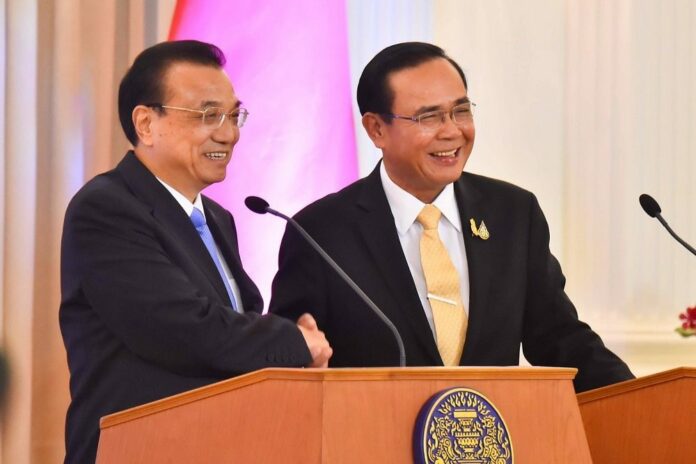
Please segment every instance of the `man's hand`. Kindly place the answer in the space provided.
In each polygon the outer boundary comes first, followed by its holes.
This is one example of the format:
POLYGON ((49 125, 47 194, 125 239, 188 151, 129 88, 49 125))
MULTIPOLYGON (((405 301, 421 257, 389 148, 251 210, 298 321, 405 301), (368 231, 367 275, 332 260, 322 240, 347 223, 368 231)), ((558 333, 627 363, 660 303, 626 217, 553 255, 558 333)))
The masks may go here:
POLYGON ((304 313, 297 321, 297 326, 301 331, 313 359, 309 367, 318 367, 323 368, 328 367, 328 362, 333 353, 333 351, 325 337, 325 334, 319 330, 315 319, 308 313, 304 313))

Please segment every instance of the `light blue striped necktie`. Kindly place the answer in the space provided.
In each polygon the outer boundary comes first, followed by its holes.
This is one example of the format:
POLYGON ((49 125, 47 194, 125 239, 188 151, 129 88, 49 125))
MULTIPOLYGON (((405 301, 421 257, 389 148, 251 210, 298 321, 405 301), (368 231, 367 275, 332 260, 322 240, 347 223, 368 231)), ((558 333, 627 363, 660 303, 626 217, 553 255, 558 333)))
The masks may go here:
POLYGON ((238 305, 231 287, 218 256, 214 239, 206 222, 205 216, 203 214, 199 209, 194 207, 191 216, 191 220, 207 249, 222 279, 228 294, 234 310, 238 312, 238 305))

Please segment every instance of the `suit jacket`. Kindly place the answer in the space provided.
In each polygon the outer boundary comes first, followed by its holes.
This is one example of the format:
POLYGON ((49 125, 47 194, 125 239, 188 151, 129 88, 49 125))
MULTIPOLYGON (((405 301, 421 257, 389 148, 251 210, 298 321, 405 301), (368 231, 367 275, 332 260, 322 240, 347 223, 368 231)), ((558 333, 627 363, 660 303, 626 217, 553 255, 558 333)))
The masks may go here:
POLYGON ((203 197, 208 225, 238 285, 246 313, 242 315, 233 311, 223 282, 206 248, 182 207, 133 153, 129 152, 116 168, 91 180, 74 197, 67 208, 62 239, 60 326, 68 356, 71 398, 66 427, 66 462, 85 463, 95 460, 101 416, 261 368, 277 366, 304 366, 312 360, 301 333, 293 323, 282 318, 261 316, 262 300, 257 288, 243 269, 239 256, 234 221, 230 213, 210 199, 203 197))
MULTIPOLYGON (((605 347, 598 335, 578 319, 576 310, 564 291, 565 280, 558 263, 549 250, 549 229, 534 194, 507 183, 464 172, 453 185, 463 226, 470 281, 470 301, 468 327, 461 366, 502 366, 519 364, 520 343, 527 359, 534 365, 577 367, 579 371, 575 381, 576 390, 581 391, 634 377, 627 366, 605 347), (469 233, 469 217, 485 223, 491 235, 487 241, 469 233)), ((408 366, 438 366, 442 362, 399 241, 392 214, 383 189, 378 167, 367 177, 306 207, 294 217, 394 323, 403 338, 408 366)), ((305 309, 313 314, 334 350, 330 366, 398 366, 398 349, 391 332, 351 290, 292 229, 287 228, 280 248, 278 272, 274 280, 270 311, 294 320, 305 309)))

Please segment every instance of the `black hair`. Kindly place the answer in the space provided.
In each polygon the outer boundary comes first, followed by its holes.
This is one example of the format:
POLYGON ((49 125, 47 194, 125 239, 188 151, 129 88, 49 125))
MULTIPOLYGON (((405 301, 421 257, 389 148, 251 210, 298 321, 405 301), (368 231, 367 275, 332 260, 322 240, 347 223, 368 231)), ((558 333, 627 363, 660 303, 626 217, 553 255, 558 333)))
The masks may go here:
MULTIPOLYGON (((393 92, 388 83, 388 78, 391 73, 405 69, 415 67, 428 61, 441 58, 451 63, 461 77, 465 87, 468 88, 466 77, 460 66, 444 52, 442 48, 432 44, 420 42, 404 42, 387 47, 378 53, 366 66, 359 80, 357 90, 357 99, 359 110, 362 115, 368 112, 384 115, 391 113, 394 96, 393 92)), ((387 119, 388 123, 392 119, 387 119)))
POLYGON ((226 59, 223 52, 215 45, 194 40, 175 41, 163 42, 146 49, 139 54, 121 81, 119 89, 118 102, 119 119, 126 136, 134 146, 139 142, 132 119, 132 112, 135 107, 142 104, 160 103, 165 96, 164 79, 166 72, 172 64, 182 62, 191 63, 214 67, 219 69, 224 66, 226 59))

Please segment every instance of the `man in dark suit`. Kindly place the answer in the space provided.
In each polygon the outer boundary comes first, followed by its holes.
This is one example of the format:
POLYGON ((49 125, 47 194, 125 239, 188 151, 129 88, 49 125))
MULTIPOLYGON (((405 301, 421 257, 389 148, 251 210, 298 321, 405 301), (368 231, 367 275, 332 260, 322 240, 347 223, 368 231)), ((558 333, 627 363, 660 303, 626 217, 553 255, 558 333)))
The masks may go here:
MULTIPOLYGON (((358 85, 358 103, 366 132, 384 156, 371 175, 306 207, 295 217, 395 324, 403 338, 408 366, 467 365, 518 365, 520 344, 532 365, 578 367, 575 389, 581 391, 632 378, 630 370, 579 317, 564 291, 565 280, 557 260, 550 254, 548 225, 534 195, 520 188, 501 181, 462 172, 474 145, 473 103, 469 98, 464 72, 438 47, 423 43, 402 43, 384 49, 366 66, 358 85), (428 226, 429 213, 436 214, 428 226)), ((309 308, 335 350, 330 366, 386 366, 398 364, 397 345, 390 331, 291 228, 287 229, 281 245, 278 273, 274 280, 270 311, 294 320, 300 315, 295 308, 309 308)))
POLYGON ((66 426, 66 462, 83 463, 95 461, 101 416, 264 367, 325 366, 332 351, 309 314, 294 323, 273 315, 261 316, 262 296, 241 265, 233 215, 200 192, 208 185, 222 181, 246 115, 223 68, 224 56, 216 46, 194 41, 160 43, 139 54, 119 88, 119 114, 125 133, 134 147, 114 169, 91 180, 74 196, 66 212, 62 242, 60 327, 69 358, 71 399, 66 426))

